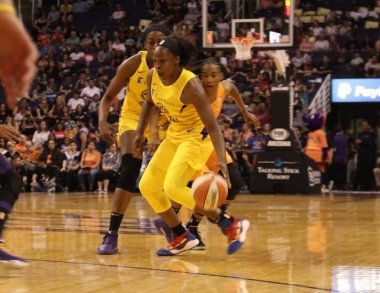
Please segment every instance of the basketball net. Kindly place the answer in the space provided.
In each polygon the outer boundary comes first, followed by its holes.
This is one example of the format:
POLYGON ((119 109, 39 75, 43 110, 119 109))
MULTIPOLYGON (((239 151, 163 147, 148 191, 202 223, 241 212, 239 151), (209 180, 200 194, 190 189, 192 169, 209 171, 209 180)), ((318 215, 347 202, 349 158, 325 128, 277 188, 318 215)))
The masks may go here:
POLYGON ((233 37, 235 38, 231 38, 231 42, 235 48, 236 52, 235 58, 238 60, 248 60, 252 58, 251 54, 251 50, 254 45, 255 41, 256 43, 256 38, 250 37, 233 37))

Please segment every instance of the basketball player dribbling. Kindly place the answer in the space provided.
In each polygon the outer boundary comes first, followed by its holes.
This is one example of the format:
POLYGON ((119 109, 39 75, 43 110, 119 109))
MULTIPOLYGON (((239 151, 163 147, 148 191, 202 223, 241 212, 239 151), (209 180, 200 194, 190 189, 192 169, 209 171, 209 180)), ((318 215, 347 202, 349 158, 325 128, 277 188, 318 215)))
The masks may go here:
POLYGON ((183 226, 171 205, 171 200, 207 216, 210 221, 218 225, 228 238, 228 255, 236 252, 245 242, 250 221, 239 219, 219 209, 208 211, 196 209, 191 190, 187 186, 188 182, 203 172, 203 167, 214 149, 217 155, 219 168, 229 184, 228 172, 226 163, 224 139, 214 116, 207 96, 199 79, 191 72, 183 68, 189 60, 193 52, 192 46, 184 40, 173 37, 166 37, 155 49, 153 55, 154 67, 149 73, 147 79, 148 94, 143 106, 138 127, 136 131, 135 146, 137 152, 141 151, 144 140, 143 132, 145 129, 152 110, 155 104, 171 123, 167 131, 166 136, 153 156, 140 182, 140 190, 142 194, 155 211, 162 217, 172 230, 174 238, 168 247, 157 251, 158 256, 172 256, 194 248, 199 244, 199 240, 187 229, 183 226))
MULTIPOLYGON (((253 125, 256 129, 260 127, 260 123, 257 117, 248 111, 244 103, 236 86, 229 80, 222 80, 225 69, 223 65, 215 58, 208 58, 202 61, 199 69, 195 68, 194 72, 200 71, 200 79, 211 104, 211 107, 216 118, 220 115, 224 101, 227 96, 231 96, 240 108, 245 121, 249 125, 253 125)), ((226 211, 231 202, 239 192, 244 182, 236 165, 233 161, 232 157, 226 152, 228 171, 231 183, 231 188, 229 188, 227 199, 220 209, 226 211)), ((205 245, 202 240, 198 229, 198 225, 204 216, 197 212, 193 212, 192 216, 187 226, 192 234, 194 234, 199 241, 199 243, 195 249, 200 250, 205 249, 205 245)), ((166 236, 166 240, 170 242, 173 237, 169 228, 161 218, 155 218, 154 221, 155 226, 166 236)), ((217 157, 215 152, 213 152, 207 162, 205 171, 210 171, 215 173, 219 172, 217 157)), ((181 206, 173 202, 173 208, 178 212, 181 206)))

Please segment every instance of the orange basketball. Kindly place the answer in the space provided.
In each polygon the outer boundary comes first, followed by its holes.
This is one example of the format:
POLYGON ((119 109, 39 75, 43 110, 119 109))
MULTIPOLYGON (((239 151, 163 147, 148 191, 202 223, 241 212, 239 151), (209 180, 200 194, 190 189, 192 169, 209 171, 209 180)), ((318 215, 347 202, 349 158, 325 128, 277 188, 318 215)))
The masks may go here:
POLYGON ((194 199, 198 208, 205 210, 212 210, 216 208, 221 206, 225 201, 227 197, 228 192, 228 188, 226 180, 220 175, 211 172, 198 177, 194 181, 192 185, 192 191, 194 199))

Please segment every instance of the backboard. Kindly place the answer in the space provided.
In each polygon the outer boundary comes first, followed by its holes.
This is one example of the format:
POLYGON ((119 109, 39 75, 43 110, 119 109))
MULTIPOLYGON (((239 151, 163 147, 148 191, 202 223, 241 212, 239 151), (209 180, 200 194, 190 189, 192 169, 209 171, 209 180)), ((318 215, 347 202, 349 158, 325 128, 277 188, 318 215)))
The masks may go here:
POLYGON ((294 43, 293 27, 294 21, 295 0, 202 0, 202 14, 203 48, 234 48, 230 41, 231 37, 254 37, 258 40, 255 43, 255 48, 265 49, 269 50, 284 49, 292 47, 294 43))

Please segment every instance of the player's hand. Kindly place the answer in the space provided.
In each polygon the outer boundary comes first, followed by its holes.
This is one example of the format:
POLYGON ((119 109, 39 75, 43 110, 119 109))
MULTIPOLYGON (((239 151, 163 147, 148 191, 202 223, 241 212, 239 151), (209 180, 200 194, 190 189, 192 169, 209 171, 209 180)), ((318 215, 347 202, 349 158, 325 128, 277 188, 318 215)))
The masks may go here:
POLYGON ((246 123, 246 124, 251 125, 252 125, 256 128, 254 129, 259 129, 261 124, 257 116, 247 111, 248 112, 245 112, 243 116, 246 123))
POLYGON ((108 123, 105 121, 99 121, 99 136, 108 143, 112 144, 113 143, 116 141, 117 130, 117 125, 112 125, 108 123))
POLYGON ((143 148, 144 148, 145 138, 143 134, 138 132, 136 132, 134 143, 133 148, 134 146, 134 150, 133 153, 134 157, 138 158, 142 158, 143 148))
POLYGON ((11 141, 14 143, 19 141, 20 139, 20 134, 14 129, 7 125, 0 125, 0 137, 4 138, 9 141, 11 141))
POLYGON ((0 20, 0 78, 3 82, 7 99, 7 103, 8 107, 12 108, 16 106, 18 98, 26 96, 28 92, 37 70, 35 64, 38 58, 38 52, 28 33, 27 32, 21 22, 16 16, 9 13, 2 13, 0 20))
POLYGON ((230 189, 231 188, 231 184, 228 171, 227 164, 224 162, 218 162, 218 166, 220 171, 223 175, 226 180, 228 188, 230 189))

